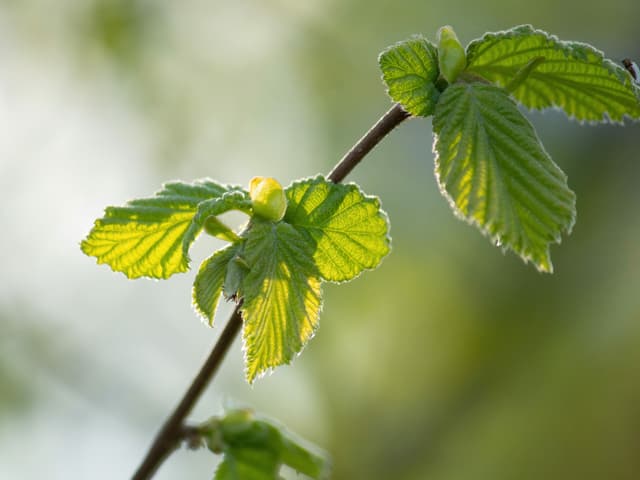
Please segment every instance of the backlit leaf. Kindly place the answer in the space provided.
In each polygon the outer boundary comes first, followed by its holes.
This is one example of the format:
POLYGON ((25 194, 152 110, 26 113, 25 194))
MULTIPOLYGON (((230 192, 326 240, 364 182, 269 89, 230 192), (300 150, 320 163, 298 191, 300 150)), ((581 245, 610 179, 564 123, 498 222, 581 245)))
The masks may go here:
POLYGON ((194 283, 192 293, 193 303, 198 313, 208 320, 209 324, 212 325, 217 305, 222 292, 223 286, 227 273, 227 266, 232 260, 239 248, 239 244, 233 244, 217 251, 202 263, 194 283))
POLYGON ((317 328, 320 308, 320 278, 311 254, 313 249, 308 240, 292 226, 284 222, 276 223, 254 219, 254 223, 249 229, 243 254, 250 271, 244 276, 242 313, 245 327, 243 332, 247 381, 252 382, 259 375, 272 368, 290 362, 312 336, 317 328))
POLYGON ((95 224, 88 236, 80 245, 85 254, 96 257, 99 264, 106 263, 115 271, 121 272, 131 279, 144 276, 154 278, 167 278, 175 273, 188 271, 188 250, 200 229, 185 237, 198 210, 198 205, 205 200, 218 198, 228 191, 228 187, 206 180, 191 184, 179 182, 168 183, 152 197, 130 201, 124 207, 108 207, 103 218, 96 220, 95 224))
POLYGON ((603 53, 587 44, 561 41, 556 37, 524 25, 502 32, 488 34, 470 43, 467 48, 467 72, 507 88, 522 71, 528 73, 525 78, 513 85, 512 95, 525 106, 532 109, 561 108, 570 117, 589 122, 622 121, 625 115, 634 119, 640 119, 640 104, 638 87, 634 85, 631 77, 622 66, 604 58, 603 53), (536 66, 527 71, 534 61, 536 66))
POLYGON ((439 76, 438 63, 438 53, 436 47, 429 41, 419 36, 399 43, 390 47, 381 54, 378 61, 389 95, 393 101, 400 103, 405 110, 415 116, 428 116, 432 114, 440 92, 434 85, 439 76))
POLYGON ((532 261, 540 271, 552 271, 548 245, 554 242, 559 243, 561 232, 569 232, 574 222, 575 210, 575 196, 568 187, 564 173, 555 165, 542 146, 532 126, 523 116, 504 90, 495 86, 477 83, 468 84, 458 83, 449 87, 441 97, 434 115, 433 126, 436 137, 434 148, 436 155, 436 175, 442 192, 458 215, 477 226, 495 242, 518 253, 526 261, 532 261))
POLYGON ((380 203, 377 197, 366 196, 354 183, 345 185, 330 183, 321 176, 294 183, 286 189, 288 207, 284 220, 292 225, 314 244, 313 257, 320 274, 324 280, 338 282, 352 279, 365 270, 376 268, 390 250, 390 240, 388 236, 388 219, 380 207, 380 203))

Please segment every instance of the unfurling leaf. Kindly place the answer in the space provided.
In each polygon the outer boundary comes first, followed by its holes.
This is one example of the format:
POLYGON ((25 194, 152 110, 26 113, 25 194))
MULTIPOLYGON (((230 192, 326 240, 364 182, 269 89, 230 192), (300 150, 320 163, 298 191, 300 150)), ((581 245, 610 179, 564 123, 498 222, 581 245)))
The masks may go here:
POLYGON ((570 232, 575 216, 575 196, 568 187, 564 173, 555 165, 542 146, 532 126, 522 115, 515 104, 503 89, 491 85, 472 83, 452 85, 442 94, 434 115, 433 126, 436 137, 434 148, 436 155, 436 175, 442 192, 458 215, 476 225, 496 243, 513 250, 526 261, 530 260, 541 271, 553 271, 548 249, 551 243, 559 243, 561 232, 570 232))
POLYGON ((305 445, 299 440, 295 438, 285 429, 267 420, 256 417, 250 409, 229 410, 223 418, 213 418, 199 428, 205 439, 210 450, 215 453, 223 453, 223 460, 217 468, 214 480, 278 480, 281 467, 285 465, 312 479, 320 480, 328 477, 330 467, 328 460, 321 455, 312 451, 312 447, 305 445))
POLYGON ((452 28, 449 26, 444 26, 439 29, 437 34, 438 46, 438 63, 441 74, 448 83, 453 83, 466 66, 466 58, 465 51, 452 28))

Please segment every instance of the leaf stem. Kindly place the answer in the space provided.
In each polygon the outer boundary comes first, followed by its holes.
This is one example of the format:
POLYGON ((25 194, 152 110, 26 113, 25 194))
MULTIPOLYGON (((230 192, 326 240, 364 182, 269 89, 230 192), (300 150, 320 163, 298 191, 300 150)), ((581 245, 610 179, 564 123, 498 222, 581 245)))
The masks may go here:
MULTIPOLYGON (((180 441, 189 437, 189 429, 185 428, 184 421, 191 410, 214 376, 228 351, 242 327, 241 310, 238 304, 209 356, 178 405, 157 434, 153 443, 142 462, 133 476, 131 480, 146 480, 151 478, 163 462, 179 445, 180 441)), ((350 149, 328 175, 328 179, 335 183, 340 183, 381 140, 403 121, 410 116, 399 104, 394 104, 358 142, 350 149)))

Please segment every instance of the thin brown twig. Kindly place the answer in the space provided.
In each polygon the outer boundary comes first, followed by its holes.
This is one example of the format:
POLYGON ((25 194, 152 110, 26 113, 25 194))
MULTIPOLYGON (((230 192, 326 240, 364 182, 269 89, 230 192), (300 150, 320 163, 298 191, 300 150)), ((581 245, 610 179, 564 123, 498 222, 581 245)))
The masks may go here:
POLYGON ((354 146, 349 150, 332 170, 327 177, 330 180, 335 183, 340 183, 358 164, 380 141, 403 121, 410 116, 399 104, 394 104, 354 146))
MULTIPOLYGON (((184 421, 203 392, 213 378, 229 349, 242 327, 242 320, 240 312, 240 305, 238 305, 232 315, 216 343, 211 353, 180 402, 156 436, 153 443, 139 467, 133 476, 131 480, 146 480, 151 478, 163 462, 179 445, 182 439, 188 437, 190 430, 185 428, 184 421)), ((335 183, 340 183, 377 144, 390 132, 410 115, 396 103, 344 156, 328 175, 328 179, 335 183)))
POLYGON ((156 471, 169 454, 177 447, 184 434, 183 422, 215 374, 230 347, 233 343, 242 326, 242 319, 240 313, 240 306, 238 305, 232 315, 215 345, 211 353, 180 402, 159 432, 143 461, 133 476, 132 480, 145 480, 151 478, 156 471))

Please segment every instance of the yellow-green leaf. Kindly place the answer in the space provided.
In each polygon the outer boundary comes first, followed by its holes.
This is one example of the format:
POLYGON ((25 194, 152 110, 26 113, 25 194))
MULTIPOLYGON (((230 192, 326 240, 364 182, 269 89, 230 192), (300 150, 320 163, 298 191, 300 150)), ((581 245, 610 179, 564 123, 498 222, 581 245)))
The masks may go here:
POLYGON ((320 278, 310 253, 312 247, 304 236, 292 226, 284 222, 276 223, 254 219, 245 243, 244 258, 249 269, 243 281, 242 291, 243 295, 242 314, 244 321, 243 337, 244 341, 246 374, 247 380, 251 383, 259 375, 277 366, 290 363, 293 358, 313 335, 318 325, 318 317, 321 305, 320 294, 320 278))
POLYGON ((504 87, 512 89, 512 95, 525 106, 532 109, 560 108, 570 117, 589 122, 621 122, 625 116, 634 119, 640 119, 640 93, 629 73, 621 66, 605 58, 602 52, 584 43, 561 41, 556 37, 524 25, 502 32, 490 33, 470 43, 467 48, 467 71, 504 87), (523 71, 527 74, 519 81, 513 82, 523 71))
POLYGON ((389 226, 387 216, 381 209, 378 197, 367 196, 354 184, 334 184, 320 176, 294 183, 286 189, 289 204, 284 220, 292 225, 314 244, 313 258, 323 280, 338 282, 350 280, 365 270, 376 268, 390 250, 389 226))
POLYGON ((570 232, 575 216, 575 196, 567 185, 566 176, 553 162, 542 146, 533 128, 504 90, 496 86, 477 83, 459 83, 449 87, 442 95, 434 113, 433 127, 435 132, 436 174, 441 190, 459 216, 476 225, 497 244, 515 251, 525 262, 530 261, 541 271, 553 271, 548 249, 551 243, 560 243, 561 232, 570 232))
POLYGON ((96 257, 98 264, 106 263, 115 271, 124 273, 128 278, 147 277, 165 279, 175 273, 188 271, 188 249, 202 227, 191 233, 185 242, 185 237, 198 210, 198 205, 205 200, 221 197, 229 188, 205 179, 191 184, 179 182, 168 183, 152 197, 130 201, 124 207, 108 207, 103 218, 96 220, 95 225, 85 240, 80 245, 85 254, 96 257))
POLYGON ((378 60, 389 95, 393 101, 400 103, 405 110, 415 116, 428 116, 432 114, 440 92, 435 85, 439 75, 438 64, 438 53, 436 47, 429 41, 421 37, 415 37, 392 46, 381 53, 378 60))
POLYGON ((240 248, 240 244, 233 244, 217 251, 202 263, 194 283, 192 293, 193 303, 198 313, 208 320, 209 325, 213 325, 214 315, 220 298, 227 273, 227 267, 240 248))

